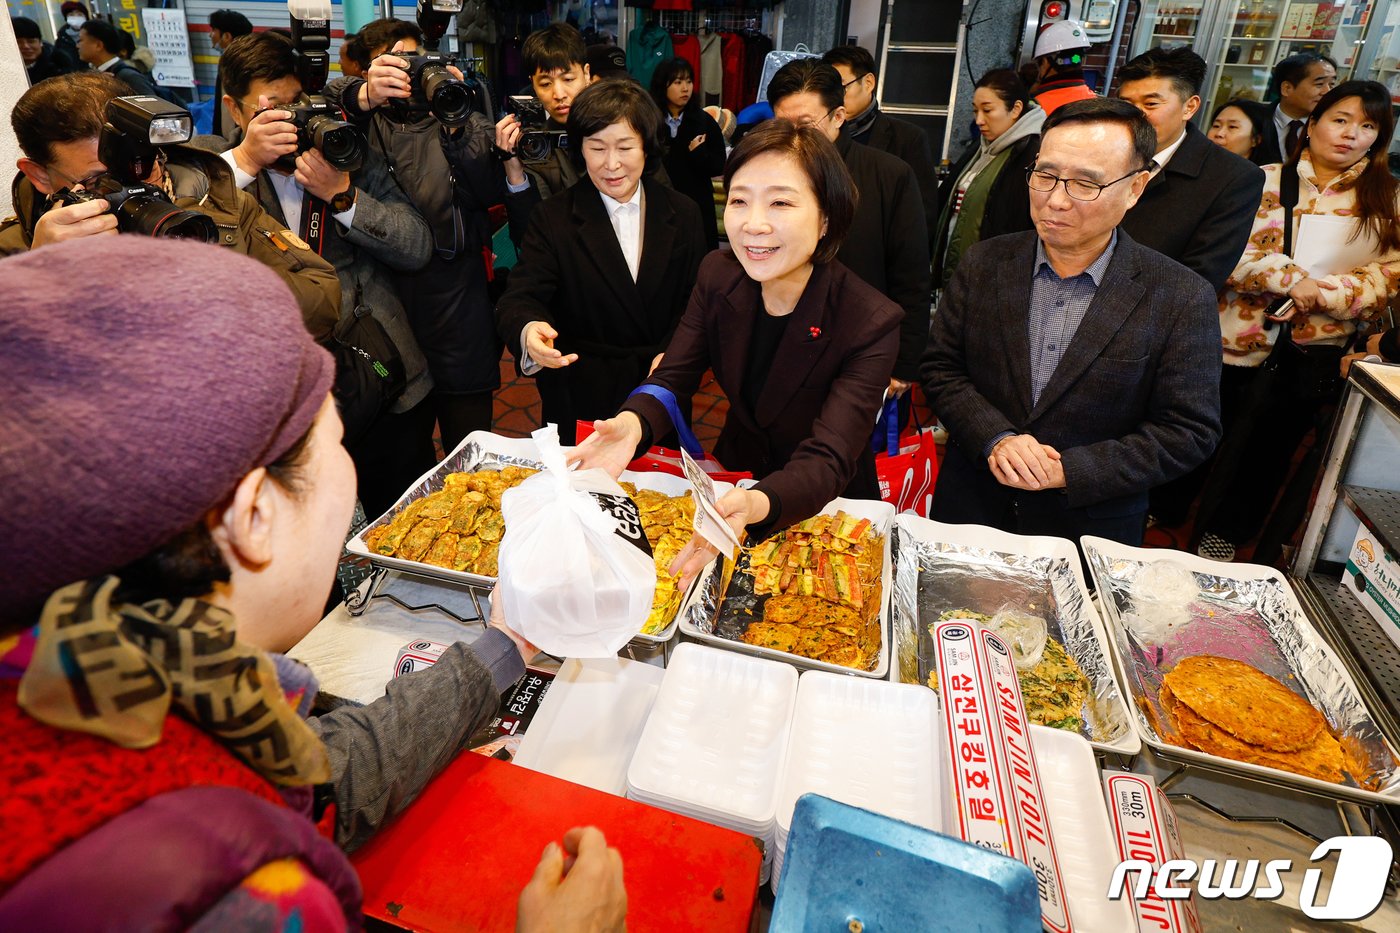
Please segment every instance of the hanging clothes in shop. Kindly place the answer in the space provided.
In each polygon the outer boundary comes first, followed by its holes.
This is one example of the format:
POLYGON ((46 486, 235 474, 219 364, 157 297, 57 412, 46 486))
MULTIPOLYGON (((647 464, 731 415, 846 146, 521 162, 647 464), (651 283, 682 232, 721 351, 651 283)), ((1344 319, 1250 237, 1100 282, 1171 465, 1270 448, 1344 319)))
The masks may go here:
POLYGON ((722 39, 716 32, 703 31, 698 34, 701 68, 697 73, 700 79, 697 83, 703 88, 702 105, 721 104, 723 85, 723 76, 722 39))
POLYGON ((753 101, 746 100, 744 93, 745 59, 745 40, 737 33, 723 33, 721 55, 723 78, 722 76, 721 106, 736 113, 753 101))
POLYGON ((758 102, 758 88, 767 54, 775 48, 771 38, 760 33, 753 33, 745 36, 744 95, 745 103, 758 102))
POLYGON ((696 36, 677 33, 672 33, 671 38, 675 57, 683 58, 690 64, 696 78, 695 82, 697 89, 702 86, 703 78, 700 55, 700 43, 696 36))
POLYGON ((674 57, 673 42, 670 34, 662 27, 652 22, 640 28, 632 30, 628 37, 627 54, 628 71, 644 88, 650 86, 652 76, 658 66, 674 57))

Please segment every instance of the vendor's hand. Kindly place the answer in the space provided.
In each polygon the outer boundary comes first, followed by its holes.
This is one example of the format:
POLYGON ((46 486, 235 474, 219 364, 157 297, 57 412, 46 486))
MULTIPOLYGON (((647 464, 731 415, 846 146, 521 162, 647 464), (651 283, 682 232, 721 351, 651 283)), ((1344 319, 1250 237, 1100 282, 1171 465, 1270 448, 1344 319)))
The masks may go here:
MULTIPOLYGON (((1288 295, 1294 299, 1295 309, 1305 312, 1320 310, 1324 305, 1326 300, 1322 289, 1335 290, 1338 286, 1327 281, 1310 278, 1304 278, 1289 290, 1288 295)), ((1284 317, 1278 320, 1286 320, 1292 316, 1284 317)))
MULTIPOLYGON (((1004 485, 1034 491, 1051 487, 1052 477, 1060 454, 1052 448, 1041 444, 1033 437, 1024 433, 1004 438, 994 447, 988 459, 988 464, 995 478, 1004 485)), ((1059 486, 1063 486, 1063 475, 1061 469, 1059 486)))
POLYGON ((37 221, 33 235, 31 248, 97 235, 118 233, 117 217, 109 212, 110 204, 104 199, 98 198, 93 200, 70 205, 59 205, 49 209, 37 221))
POLYGON ((1348 377, 1351 366, 1353 362, 1365 359, 1369 354, 1364 351, 1344 355, 1341 359, 1340 364, 1340 375, 1344 380, 1348 377))
POLYGON ((631 412, 623 412, 613 418, 594 422, 594 432, 567 455, 567 461, 571 464, 578 464, 582 469, 601 468, 615 478, 619 477, 634 457, 643 435, 641 422, 638 416, 631 412))
POLYGON ((491 613, 488 623, 490 627, 498 629, 514 643, 518 650, 524 663, 528 665, 540 654, 540 650, 526 639, 508 626, 505 620, 503 604, 503 599, 493 598, 491 602, 491 613))
POLYGON ((1365 350, 1368 355, 1374 355, 1383 357, 1380 346, 1385 331, 1378 331, 1368 337, 1365 344, 1365 350))
POLYGON ((496 147, 515 156, 503 163, 508 182, 514 186, 518 186, 526 181, 523 164, 519 158, 514 155, 522 133, 522 129, 518 118, 513 114, 506 114, 495 124, 495 143, 496 147))
MULTIPOLYGON (((771 502, 764 493, 753 489, 745 489, 736 487, 719 498, 716 504, 718 512, 734 532, 736 539, 743 542, 748 524, 761 522, 768 517, 771 502)), ((690 583, 718 553, 717 549, 701 536, 694 534, 669 567, 669 572, 674 575, 679 574, 678 588, 684 592, 690 583)))
POLYGON ((235 161, 240 169, 249 175, 255 175, 274 164, 282 157, 296 152, 298 147, 297 126, 290 122, 291 112, 280 109, 271 109, 267 96, 258 97, 258 112, 251 118, 243 139, 233 151, 235 161))
POLYGON ((369 111, 381 106, 390 100, 410 98, 412 92, 410 79, 407 70, 409 63, 398 55, 403 49, 403 43, 399 40, 390 51, 375 58, 365 75, 365 82, 360 86, 359 101, 362 110, 369 111))
POLYGON ((307 192, 323 201, 328 202, 351 187, 351 181, 349 173, 336 169, 327 161, 319 150, 309 149, 297 157, 294 178, 307 192))
POLYGON ((627 896, 623 881, 623 868, 620 852, 607 846, 603 833, 595 827, 575 827, 565 834, 562 847, 553 841, 547 846, 531 880, 522 891, 518 903, 516 933, 614 933, 625 930, 627 896))
POLYGON ((527 324, 523 333, 526 351, 535 362, 546 368, 562 368, 578 360, 578 354, 564 355, 554 347, 554 342, 558 337, 557 331, 546 322, 535 321, 527 324))
POLYGON ((704 143, 706 136, 705 134, 700 134, 693 138, 688 145, 688 149, 692 152, 704 143))
POLYGON ((888 398, 898 398, 910 389, 912 383, 903 381, 892 377, 889 384, 888 393, 888 398))
POLYGON ((650 377, 656 370, 664 359, 664 352, 656 355, 651 362, 648 372, 648 377, 650 377))

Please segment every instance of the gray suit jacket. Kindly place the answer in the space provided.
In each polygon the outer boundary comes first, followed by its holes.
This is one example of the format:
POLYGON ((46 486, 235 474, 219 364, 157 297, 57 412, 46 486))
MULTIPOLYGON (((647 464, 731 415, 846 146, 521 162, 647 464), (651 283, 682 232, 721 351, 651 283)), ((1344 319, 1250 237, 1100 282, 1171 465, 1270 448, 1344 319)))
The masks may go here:
POLYGON ((1038 401, 1032 406, 1028 314, 1037 236, 1032 230, 976 243, 962 258, 935 315, 921 376, 930 403, 965 458, 989 477, 984 450, 1002 432, 1027 433, 1062 453, 1068 508, 1079 509, 1110 503, 1125 511, 1145 508, 1148 489, 1187 472, 1207 459, 1219 439, 1220 337, 1215 295, 1207 283, 1181 265, 1135 242, 1120 229, 1116 250, 1089 309, 1038 401))
MULTIPOLYGON (((370 150, 361 168, 350 177, 357 190, 352 227, 347 229, 331 219, 326 230, 321 256, 336 268, 342 287, 342 317, 355 311, 357 300, 385 329, 404 362, 407 379, 405 390, 390 410, 396 413, 407 411, 427 396, 433 385, 425 358, 414 336, 390 271, 411 272, 423 267, 431 257, 432 237, 426 222, 394 182, 382 157, 370 150)), ((246 190, 255 195, 266 212, 294 232, 299 232, 301 218, 285 218, 275 188, 264 170, 246 190)), ((192 144, 220 152, 237 144, 219 136, 199 136, 192 144)))

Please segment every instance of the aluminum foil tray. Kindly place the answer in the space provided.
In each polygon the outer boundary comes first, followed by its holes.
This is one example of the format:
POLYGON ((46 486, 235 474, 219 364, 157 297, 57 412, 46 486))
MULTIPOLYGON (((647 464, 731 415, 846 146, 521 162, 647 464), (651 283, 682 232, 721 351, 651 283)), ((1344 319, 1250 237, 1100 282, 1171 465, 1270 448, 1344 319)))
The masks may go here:
POLYGON ((734 572, 724 593, 720 592, 722 574, 718 560, 698 576, 697 588, 680 613, 682 635, 712 645, 760 657, 786 662, 802 670, 816 670, 881 679, 886 678, 890 664, 892 567, 891 534, 895 518, 894 507, 881 501, 838 498, 825 505, 820 514, 833 514, 840 509, 858 518, 870 520, 883 537, 883 558, 879 615, 881 644, 875 668, 867 671, 806 658, 774 649, 750 645, 740 640, 749 623, 762 618, 762 606, 767 597, 754 594, 752 577, 743 572, 745 557, 741 555, 739 569, 734 572))
POLYGON ((1306 617, 1285 577, 1273 568, 1213 561, 1177 551, 1136 548, 1096 537, 1085 537, 1080 541, 1096 585, 1120 676, 1135 708, 1132 721, 1144 742, 1166 758, 1325 796, 1375 803, 1400 803, 1400 759, 1380 732, 1343 665, 1306 617), (1295 690, 1322 712, 1352 762, 1366 770, 1361 782, 1334 783, 1256 764, 1245 763, 1174 744, 1165 737, 1159 724, 1167 722, 1157 699, 1165 674, 1184 658, 1203 653, 1231 658, 1251 665, 1295 690), (1194 576, 1200 595, 1190 604, 1187 620, 1174 627, 1160 644, 1143 638, 1125 624, 1124 616, 1135 611, 1131 584, 1147 565, 1172 560, 1194 576))
POLYGON ((1100 750, 1127 755, 1137 754, 1142 744, 1131 723, 1132 716, 1113 670, 1107 635, 1092 605, 1075 545, 1067 539, 1015 535, 983 526, 944 524, 904 513, 895 520, 895 578, 893 620, 894 663, 890 678, 900 682, 927 684, 935 662, 930 628, 944 611, 966 609, 991 615, 1010 603, 1046 618, 1048 634, 1062 644, 1090 682, 1091 693, 1082 712, 1085 724, 1080 733, 1100 750))
MULTIPOLYGON (((473 432, 449 455, 431 470, 419 477, 389 510, 368 525, 347 543, 346 550, 370 561, 373 565, 415 575, 488 590, 495 586, 498 578, 457 571, 429 564, 374 553, 365 545, 364 536, 369 530, 387 523, 407 504, 442 488, 445 476, 450 473, 500 469, 512 465, 532 469, 542 469, 535 443, 530 438, 511 438, 484 432, 473 432)), ((619 479, 645 489, 651 489, 673 496, 683 495, 691 488, 687 480, 665 473, 624 471, 619 479)), ((666 644, 674 636, 679 620, 693 601, 698 583, 692 582, 691 588, 683 595, 676 615, 662 631, 654 634, 639 633, 629 641, 630 645, 651 647, 666 644)), ((726 483, 716 483, 716 493, 721 495, 732 487, 726 483)))

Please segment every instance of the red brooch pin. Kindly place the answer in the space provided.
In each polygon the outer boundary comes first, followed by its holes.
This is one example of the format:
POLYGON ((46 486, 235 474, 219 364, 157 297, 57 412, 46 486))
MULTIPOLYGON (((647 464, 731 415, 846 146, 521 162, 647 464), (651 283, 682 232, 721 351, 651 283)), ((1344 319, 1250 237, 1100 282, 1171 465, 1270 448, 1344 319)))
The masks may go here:
POLYGON ((810 339, 818 339, 821 335, 822 331, 819 327, 814 326, 809 328, 810 339))

